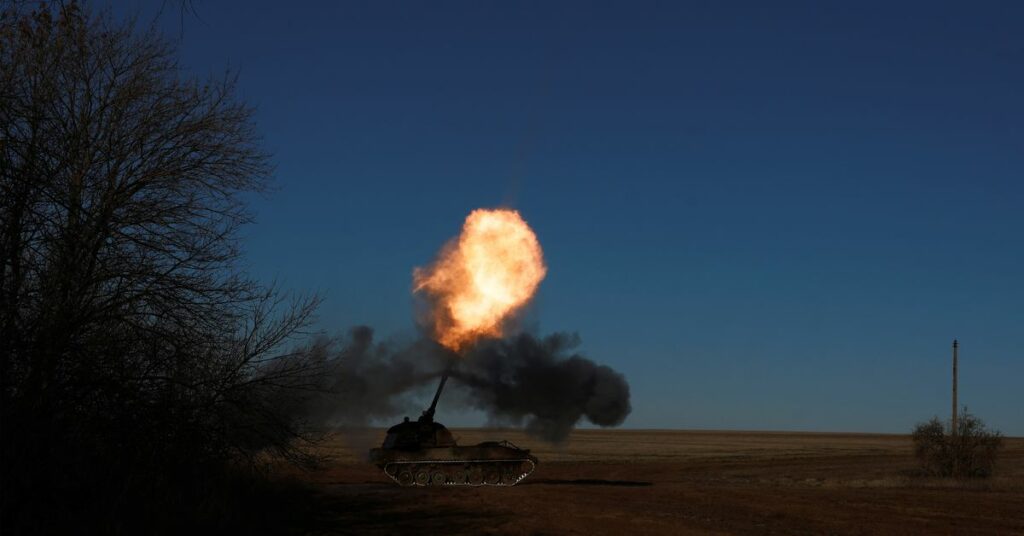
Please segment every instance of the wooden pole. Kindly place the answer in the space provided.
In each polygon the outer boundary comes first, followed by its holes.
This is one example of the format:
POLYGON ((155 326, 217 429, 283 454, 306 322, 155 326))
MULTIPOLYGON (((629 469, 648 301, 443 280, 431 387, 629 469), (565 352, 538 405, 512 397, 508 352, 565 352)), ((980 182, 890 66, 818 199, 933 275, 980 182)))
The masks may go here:
POLYGON ((957 391, 958 385, 958 342, 955 338, 952 344, 953 359, 952 370, 952 420, 951 435, 957 435, 958 431, 957 391))

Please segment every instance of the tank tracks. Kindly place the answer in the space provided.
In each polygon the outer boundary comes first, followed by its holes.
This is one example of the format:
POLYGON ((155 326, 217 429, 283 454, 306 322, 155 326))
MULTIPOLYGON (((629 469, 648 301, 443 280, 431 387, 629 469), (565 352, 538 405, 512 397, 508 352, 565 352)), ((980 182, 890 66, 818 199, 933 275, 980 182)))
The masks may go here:
POLYGON ((391 462, 384 466, 384 473, 401 486, 515 486, 535 470, 535 463, 528 459, 509 459, 507 460, 435 460, 391 462))

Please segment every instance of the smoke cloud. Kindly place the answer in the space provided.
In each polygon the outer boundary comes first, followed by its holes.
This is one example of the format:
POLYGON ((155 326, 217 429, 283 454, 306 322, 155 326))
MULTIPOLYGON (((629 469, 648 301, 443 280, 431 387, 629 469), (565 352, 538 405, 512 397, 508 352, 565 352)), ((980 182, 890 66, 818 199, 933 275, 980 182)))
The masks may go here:
POLYGON ((600 426, 615 426, 621 424, 631 411, 629 386, 623 375, 606 366, 600 365, 572 351, 581 343, 575 334, 555 334, 539 339, 527 334, 521 334, 508 339, 485 340, 477 345, 452 372, 452 377, 469 390, 472 403, 500 421, 518 424, 525 423, 525 430, 532 435, 553 442, 563 441, 582 418, 600 426))
POLYGON ((375 343, 372 327, 359 326, 352 329, 346 337, 318 340, 312 350, 327 371, 320 389, 322 394, 311 401, 309 412, 315 421, 338 426, 364 426, 383 419, 392 419, 403 414, 414 414, 415 395, 441 375, 445 362, 444 350, 433 342, 422 338, 410 344, 375 343))
POLYGON ((374 343, 372 329, 361 325, 351 330, 347 337, 319 340, 311 350, 327 367, 325 394, 311 401, 308 411, 313 420, 332 425, 357 426, 408 415, 415 417, 423 408, 416 404, 433 391, 441 374, 448 368, 451 378, 442 397, 447 401, 460 399, 485 412, 494 423, 521 426, 531 435, 552 442, 563 441, 580 421, 585 420, 600 426, 614 426, 622 423, 631 411, 629 386, 623 375, 606 366, 599 365, 575 352, 581 341, 575 334, 555 334, 540 338, 525 333, 502 339, 487 339, 477 343, 461 357, 432 340, 420 339, 408 344, 374 343))

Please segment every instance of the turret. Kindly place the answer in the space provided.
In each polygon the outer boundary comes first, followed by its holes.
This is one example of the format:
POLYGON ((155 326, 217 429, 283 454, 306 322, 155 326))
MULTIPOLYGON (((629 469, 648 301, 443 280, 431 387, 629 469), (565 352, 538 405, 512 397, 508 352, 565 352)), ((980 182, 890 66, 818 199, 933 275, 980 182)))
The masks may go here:
POLYGON ((411 423, 407 416, 403 422, 389 428, 382 449, 414 449, 456 446, 456 442, 449 431, 442 424, 434 422, 433 417, 440 396, 448 377, 447 370, 443 375, 431 404, 423 413, 417 421, 411 423))

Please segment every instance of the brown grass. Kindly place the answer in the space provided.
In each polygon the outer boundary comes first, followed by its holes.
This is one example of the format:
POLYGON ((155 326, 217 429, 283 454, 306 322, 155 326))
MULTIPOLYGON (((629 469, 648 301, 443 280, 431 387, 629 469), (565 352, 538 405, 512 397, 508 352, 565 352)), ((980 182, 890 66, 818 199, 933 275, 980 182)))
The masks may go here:
POLYGON ((455 429, 454 433, 463 445, 489 439, 508 439, 533 451, 542 461, 535 473, 515 489, 399 489, 365 461, 364 449, 381 439, 381 430, 341 433, 323 448, 333 459, 324 471, 304 476, 321 490, 324 504, 316 518, 316 532, 381 534, 404 530, 457 534, 498 533, 518 534, 709 533, 857 534, 1008 534, 1024 532, 1024 439, 1008 438, 994 478, 983 481, 953 481, 916 476, 910 436, 874 434, 633 430, 579 430, 562 446, 550 446, 511 430, 455 429))

